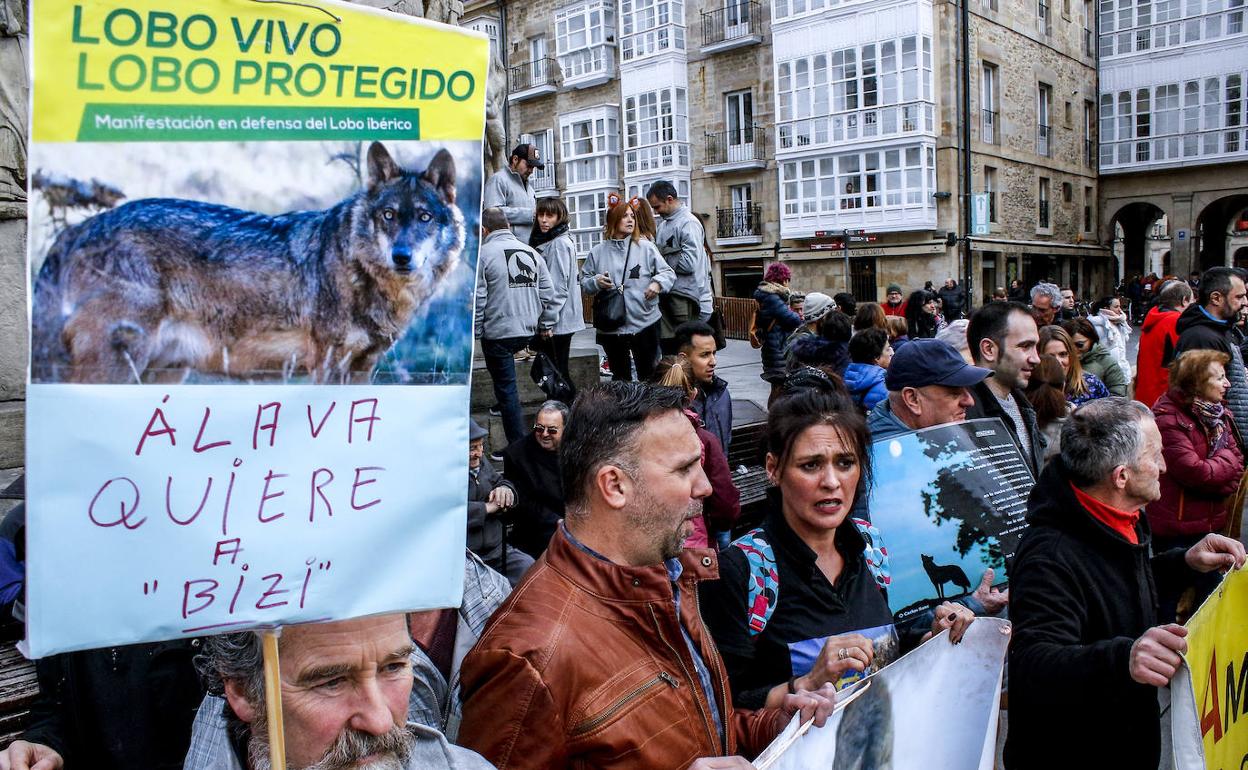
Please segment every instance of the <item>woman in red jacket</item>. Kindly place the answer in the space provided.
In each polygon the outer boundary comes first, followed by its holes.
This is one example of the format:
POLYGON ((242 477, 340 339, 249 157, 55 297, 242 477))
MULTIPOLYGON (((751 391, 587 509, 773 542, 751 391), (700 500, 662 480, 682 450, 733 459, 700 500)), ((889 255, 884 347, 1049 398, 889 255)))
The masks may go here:
MULTIPOLYGON (((1153 535, 1154 552, 1193 545, 1210 532, 1218 532, 1225 526, 1228 516, 1228 497, 1236 492, 1244 471, 1244 456, 1232 414, 1223 403, 1229 384, 1224 370, 1230 356, 1215 350, 1191 350, 1178 357, 1170 366, 1169 389, 1152 407, 1163 441, 1163 452, 1166 468, 1160 479, 1161 498, 1148 506, 1146 512, 1153 535)), ((1197 606, 1217 585, 1219 578, 1216 572, 1197 584, 1197 606)), ((1162 622, 1173 619, 1175 597, 1161 595, 1162 622)))

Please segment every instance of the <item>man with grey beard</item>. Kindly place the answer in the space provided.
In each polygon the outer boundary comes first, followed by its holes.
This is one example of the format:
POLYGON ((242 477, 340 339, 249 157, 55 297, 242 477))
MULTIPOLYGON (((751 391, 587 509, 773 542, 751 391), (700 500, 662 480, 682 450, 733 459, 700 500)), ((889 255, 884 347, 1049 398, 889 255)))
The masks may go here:
MULTIPOLYGON (((280 643, 280 671, 287 766, 292 770, 485 770, 492 767, 473 752, 450 745, 438 731, 407 720, 409 697, 413 687, 412 643, 404 615, 394 614, 334 622, 283 627, 280 643)), ((271 770, 260 636, 254 631, 207 638, 199 664, 211 690, 224 694, 224 713, 202 708, 196 718, 184 770, 271 770)))

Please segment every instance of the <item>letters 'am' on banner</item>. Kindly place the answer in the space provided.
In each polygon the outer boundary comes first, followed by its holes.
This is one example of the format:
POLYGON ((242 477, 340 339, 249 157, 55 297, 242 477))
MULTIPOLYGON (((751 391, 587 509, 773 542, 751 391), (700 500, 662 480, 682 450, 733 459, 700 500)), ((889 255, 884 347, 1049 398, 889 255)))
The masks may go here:
POLYGON ((458 605, 462 590, 468 397, 488 41, 478 34, 347 4, 317 1, 313 6, 218 0, 188 4, 166 0, 34 1, 33 6, 30 238, 31 353, 27 399, 27 649, 31 655, 264 626, 458 605))

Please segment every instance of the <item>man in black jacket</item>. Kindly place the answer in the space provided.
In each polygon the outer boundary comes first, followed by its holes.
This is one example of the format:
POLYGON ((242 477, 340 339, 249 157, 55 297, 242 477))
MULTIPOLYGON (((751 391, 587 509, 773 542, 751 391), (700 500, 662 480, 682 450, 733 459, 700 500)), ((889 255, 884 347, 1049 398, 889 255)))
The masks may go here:
POLYGON ((514 521, 510 543, 536 559, 543 553, 564 514, 564 499, 558 461, 559 448, 566 430, 570 409, 564 402, 548 400, 539 407, 532 432, 507 447, 504 452, 504 478, 515 487, 519 498, 513 516, 514 521))
POLYGON ((515 486, 502 477, 485 456, 484 439, 489 433, 474 420, 470 420, 469 469, 467 496, 467 547, 493 569, 505 575, 514 587, 533 562, 532 557, 506 543, 506 531, 503 516, 516 506, 517 498, 515 486))
POLYGON ((1039 363, 1037 326, 1027 306, 1012 301, 987 303, 973 314, 967 328, 967 340, 975 365, 992 370, 993 375, 970 389, 976 403, 966 410, 966 419, 997 417, 1002 421, 1018 446, 1034 476, 1038 474, 1046 443, 1036 421, 1034 409, 1023 394, 1033 370, 1039 363))
POLYGON ((1160 757, 1160 726, 1157 688, 1168 685, 1186 650, 1186 629, 1177 625, 1156 626, 1157 585, 1183 585, 1198 573, 1244 565, 1244 546, 1237 541, 1213 533, 1188 550, 1177 549, 1151 556, 1150 529, 1139 508, 1160 497, 1159 474, 1165 470, 1160 434, 1148 408, 1119 396, 1092 401, 1077 410, 1062 430, 1061 455, 1050 462, 1030 495, 1027 529, 1010 568, 1013 635, 1009 656, 1010 726, 1004 761, 1009 770, 1036 768, 1157 768, 1160 757))
MULTIPOLYGON (((1201 279, 1197 302, 1185 309, 1176 324, 1178 338, 1175 355, 1194 349, 1210 349, 1226 353, 1232 358, 1226 367, 1226 374, 1230 384, 1225 400, 1241 430, 1248 424, 1248 381, 1241 349, 1244 337, 1236 327, 1236 322, 1248 299, 1242 273, 1232 268, 1216 267, 1205 272, 1201 279)), ((1164 366, 1171 362, 1165 359, 1164 366)))

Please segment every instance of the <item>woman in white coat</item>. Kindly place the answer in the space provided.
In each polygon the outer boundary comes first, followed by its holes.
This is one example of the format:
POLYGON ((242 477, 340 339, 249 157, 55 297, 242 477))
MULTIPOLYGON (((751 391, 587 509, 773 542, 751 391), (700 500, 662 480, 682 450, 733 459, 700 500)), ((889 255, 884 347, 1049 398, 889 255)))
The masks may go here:
POLYGON ((1116 297, 1105 297, 1094 303, 1088 319, 1096 328, 1102 344, 1118 363, 1129 382, 1133 376, 1133 370, 1128 355, 1128 342, 1132 329, 1128 319, 1121 306, 1121 301, 1116 297))

